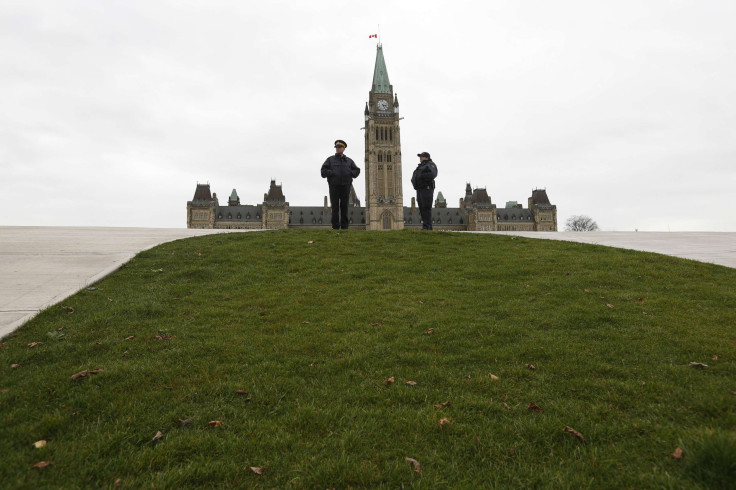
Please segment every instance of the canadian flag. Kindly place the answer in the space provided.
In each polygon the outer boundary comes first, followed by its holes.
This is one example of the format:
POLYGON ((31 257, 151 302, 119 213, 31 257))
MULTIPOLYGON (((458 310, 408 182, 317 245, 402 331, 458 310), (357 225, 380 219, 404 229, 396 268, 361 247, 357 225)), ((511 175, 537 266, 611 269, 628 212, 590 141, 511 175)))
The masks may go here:
POLYGON ((377 38, 377 34, 371 34, 373 35, 369 35, 369 39, 372 38, 377 38))

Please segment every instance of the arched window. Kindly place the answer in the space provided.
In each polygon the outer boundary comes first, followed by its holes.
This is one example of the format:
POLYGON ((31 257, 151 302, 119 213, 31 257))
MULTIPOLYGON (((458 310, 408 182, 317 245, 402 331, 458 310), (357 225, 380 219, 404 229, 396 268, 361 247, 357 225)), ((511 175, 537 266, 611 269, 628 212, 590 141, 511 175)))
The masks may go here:
POLYGON ((382 155, 380 152, 378 155, 378 162, 382 162, 382 155))
POLYGON ((391 155, 389 152, 387 155, 387 162, 391 162, 392 161, 391 159, 391 155))

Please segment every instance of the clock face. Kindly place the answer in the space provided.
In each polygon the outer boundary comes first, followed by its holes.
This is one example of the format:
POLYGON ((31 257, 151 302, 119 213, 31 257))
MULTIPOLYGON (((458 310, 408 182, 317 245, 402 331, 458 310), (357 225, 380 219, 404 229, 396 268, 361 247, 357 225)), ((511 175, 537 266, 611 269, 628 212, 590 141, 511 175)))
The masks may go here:
POLYGON ((388 105, 389 105, 387 101, 383 99, 380 99, 377 104, 379 109, 380 110, 384 111, 388 109, 388 105))

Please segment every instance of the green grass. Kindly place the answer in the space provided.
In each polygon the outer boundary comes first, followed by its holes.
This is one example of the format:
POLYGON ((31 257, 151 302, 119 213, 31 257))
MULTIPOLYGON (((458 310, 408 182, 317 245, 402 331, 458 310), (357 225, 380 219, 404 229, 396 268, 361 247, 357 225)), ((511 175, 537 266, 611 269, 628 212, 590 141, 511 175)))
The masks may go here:
POLYGON ((526 487, 733 488, 736 475, 736 270, 659 255, 580 244, 490 235, 409 231, 376 233, 293 230, 219 235, 176 241, 142 253, 114 274, 62 302, 74 312, 53 306, 3 341, 0 351, 0 483, 9 488, 113 488, 117 478, 126 488, 227 487, 526 487), (105 369, 98 374, 72 381, 71 375, 86 369, 105 369), (562 429, 572 427, 588 440, 587 446, 562 429), (414 472, 406 456, 420 461, 422 474, 414 472), (678 446, 685 450, 681 461, 670 457, 678 446), (707 370, 688 367, 690 361, 707 363, 707 370), (39 460, 55 463, 44 469, 32 468, 39 460), (49 441, 43 449, 32 446, 38 440, 49 441), (264 467, 262 476, 247 469, 264 467), (532 401, 543 411, 528 410, 532 401), (159 430, 164 438, 150 442, 159 430))

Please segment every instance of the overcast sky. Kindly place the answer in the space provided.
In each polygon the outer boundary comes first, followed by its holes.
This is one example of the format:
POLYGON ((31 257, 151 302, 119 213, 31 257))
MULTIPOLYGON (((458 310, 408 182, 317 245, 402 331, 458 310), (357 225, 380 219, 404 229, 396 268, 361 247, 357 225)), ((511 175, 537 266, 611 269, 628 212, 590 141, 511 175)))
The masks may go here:
MULTIPOLYGON (((372 81, 378 24, 389 77, 400 102, 405 205, 413 194, 409 180, 420 150, 430 152, 439 169, 437 189, 455 207, 467 184, 485 188, 498 207, 511 200, 526 204, 533 188, 544 188, 557 208, 560 230, 570 215, 589 214, 604 231, 736 231, 736 1, 637 0, 323 1, 1 0, 0 13, 0 225, 186 227, 186 201, 192 199, 197 182, 209 183, 223 204, 234 187, 243 204, 260 204, 272 178, 281 184, 290 205, 321 205, 328 189, 318 170, 339 137, 348 143, 346 154, 364 168, 363 113, 372 81)), ((365 200, 363 175, 355 184, 359 199, 365 200)))

